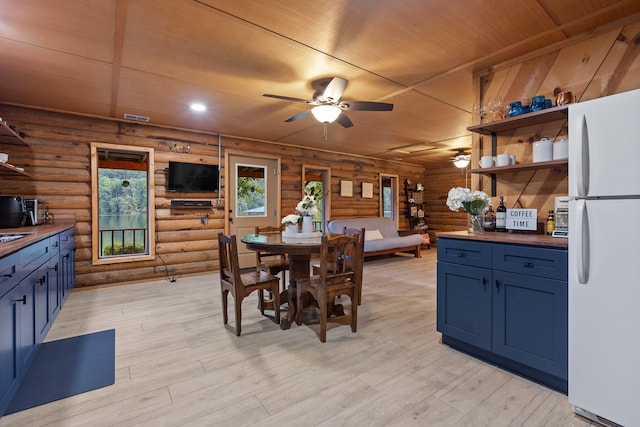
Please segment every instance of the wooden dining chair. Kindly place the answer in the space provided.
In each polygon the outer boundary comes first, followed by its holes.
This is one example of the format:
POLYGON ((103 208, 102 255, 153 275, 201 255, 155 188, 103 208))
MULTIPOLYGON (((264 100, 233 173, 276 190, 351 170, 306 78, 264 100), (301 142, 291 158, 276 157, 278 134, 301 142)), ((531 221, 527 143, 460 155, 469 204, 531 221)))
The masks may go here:
POLYGON ((264 290, 270 291, 275 299, 274 308, 274 319, 275 323, 280 323, 280 311, 279 278, 264 271, 253 271, 242 273, 239 267, 237 243, 235 235, 226 235, 219 232, 218 238, 220 286, 221 286, 223 318, 224 325, 228 324, 227 305, 227 298, 229 293, 233 296, 235 309, 236 336, 241 336, 241 308, 243 299, 255 291, 259 291, 259 303, 260 311, 264 316, 264 290))
POLYGON ((360 305, 362 302, 363 273, 364 257, 364 252, 365 230, 364 228, 359 229, 355 228, 349 228, 345 227, 342 234, 356 236, 359 240, 359 249, 360 251, 358 255, 362 262, 359 269, 358 267, 355 272, 358 290, 358 304, 360 305))
POLYGON ((334 322, 344 324, 350 324, 352 332, 356 332, 357 326, 358 292, 356 271, 361 270, 363 265, 361 241, 357 236, 340 234, 322 236, 320 259, 320 274, 297 280, 296 285, 296 299, 298 310, 296 320, 299 325, 302 321, 302 297, 305 292, 309 292, 317 301, 320 312, 320 342, 326 342, 326 331, 328 322, 334 322), (349 315, 345 314, 329 316, 335 297, 345 295, 351 299, 351 307, 349 315))
MULTIPOLYGON (((286 274, 289 269, 289 263, 285 254, 274 254, 266 252, 256 251, 256 263, 258 271, 265 271, 277 277, 281 272, 282 278, 283 290, 287 288, 286 274)), ((255 226, 255 235, 257 236, 261 234, 277 234, 283 232, 285 225, 279 226, 255 226)))
MULTIPOLYGON (((357 236, 360 241, 360 245, 361 249, 360 257, 364 264, 364 245, 365 229, 350 228, 344 227, 342 234, 357 236)), ((361 269, 356 272, 357 273, 358 293, 358 304, 360 305, 362 302, 362 297, 363 269, 361 269)), ((315 275, 319 274, 320 270, 320 265, 315 263, 312 267, 312 273, 315 275)))

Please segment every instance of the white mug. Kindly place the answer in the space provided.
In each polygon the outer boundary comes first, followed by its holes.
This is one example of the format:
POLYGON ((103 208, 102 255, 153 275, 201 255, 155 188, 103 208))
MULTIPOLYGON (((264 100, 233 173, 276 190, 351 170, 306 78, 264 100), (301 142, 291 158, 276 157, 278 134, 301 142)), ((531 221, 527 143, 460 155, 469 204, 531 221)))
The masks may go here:
POLYGON ((493 156, 482 156, 480 160, 479 164, 481 168, 490 168, 494 166, 494 162, 495 160, 493 156))
POLYGON ((510 154, 510 165, 515 165, 516 163, 516 156, 514 154, 510 154))
POLYGON ((510 155, 505 153, 506 154, 499 154, 497 157, 496 162, 496 166, 499 167, 509 166, 511 163, 511 159, 510 155))

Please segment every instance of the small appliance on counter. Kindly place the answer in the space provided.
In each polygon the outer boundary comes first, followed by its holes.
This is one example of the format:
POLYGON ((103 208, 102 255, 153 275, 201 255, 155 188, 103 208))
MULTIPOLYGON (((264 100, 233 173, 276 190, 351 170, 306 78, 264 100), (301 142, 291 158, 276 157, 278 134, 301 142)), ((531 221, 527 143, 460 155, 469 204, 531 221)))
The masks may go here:
POLYGON ((49 214, 46 208, 47 202, 43 200, 35 199, 25 199, 24 202, 26 214, 26 225, 38 225, 49 222, 49 214))
POLYGON ((26 217, 25 212, 25 207, 23 198, 20 196, 0 196, 0 228, 15 228, 24 226, 26 217))
POLYGON ((559 196, 555 198, 555 228, 552 234, 553 237, 561 237, 568 238, 569 228, 569 202, 570 198, 567 196, 559 196))

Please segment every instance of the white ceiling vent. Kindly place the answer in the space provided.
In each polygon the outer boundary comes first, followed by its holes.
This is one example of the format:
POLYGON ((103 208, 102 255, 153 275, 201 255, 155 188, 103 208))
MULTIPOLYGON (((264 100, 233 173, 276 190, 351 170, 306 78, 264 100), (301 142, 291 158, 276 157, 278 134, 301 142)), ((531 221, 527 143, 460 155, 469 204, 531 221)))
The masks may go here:
POLYGON ((125 119, 130 120, 138 121, 143 122, 149 122, 151 118, 147 117, 138 115, 130 114, 125 113, 124 116, 125 119))

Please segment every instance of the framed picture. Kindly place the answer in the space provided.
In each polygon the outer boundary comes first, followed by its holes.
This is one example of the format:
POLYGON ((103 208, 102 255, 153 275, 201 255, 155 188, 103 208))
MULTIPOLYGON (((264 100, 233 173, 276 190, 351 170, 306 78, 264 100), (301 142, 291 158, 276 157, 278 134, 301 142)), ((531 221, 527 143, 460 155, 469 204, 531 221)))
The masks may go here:
POLYGON ((362 198, 373 198, 373 183, 363 182, 362 181, 362 186, 361 190, 362 198))
POLYGON ((352 197, 353 195, 353 182, 348 180, 341 180, 340 183, 340 196, 343 197, 352 197))
POLYGON ((410 209, 410 217, 417 217, 417 206, 411 206, 410 209))

